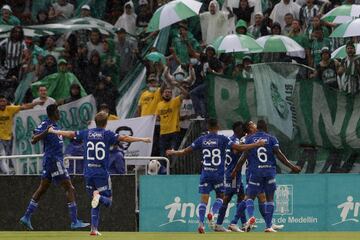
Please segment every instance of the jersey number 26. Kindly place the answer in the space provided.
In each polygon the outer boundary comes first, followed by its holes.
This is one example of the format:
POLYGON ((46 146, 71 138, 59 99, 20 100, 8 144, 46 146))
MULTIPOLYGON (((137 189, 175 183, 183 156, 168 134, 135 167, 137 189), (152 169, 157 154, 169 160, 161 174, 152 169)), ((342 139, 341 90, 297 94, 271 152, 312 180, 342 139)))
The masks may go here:
POLYGON ((92 142, 88 142, 87 145, 87 160, 103 160, 105 157, 105 143, 103 142, 98 142, 95 144, 92 142))

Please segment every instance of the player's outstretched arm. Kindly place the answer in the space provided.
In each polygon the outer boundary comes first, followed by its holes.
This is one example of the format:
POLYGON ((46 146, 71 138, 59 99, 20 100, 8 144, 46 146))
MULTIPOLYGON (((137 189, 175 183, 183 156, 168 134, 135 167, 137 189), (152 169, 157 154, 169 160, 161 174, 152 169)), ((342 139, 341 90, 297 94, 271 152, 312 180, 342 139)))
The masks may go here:
POLYGON ((184 149, 178 150, 174 150, 172 149, 166 150, 166 155, 169 156, 183 156, 188 154, 192 152, 193 150, 191 146, 188 147, 184 149))
POLYGON ((300 167, 293 164, 292 164, 282 152, 279 148, 275 148, 274 151, 274 152, 276 156, 282 163, 293 171, 293 172, 298 173, 302 170, 301 169, 300 167))
POLYGON ((250 150, 254 148, 264 146, 266 143, 266 141, 262 139, 260 139, 260 140, 254 143, 250 144, 233 144, 232 147, 233 150, 236 150, 241 152, 250 150))
POLYGON ((246 160, 248 156, 248 153, 246 152, 244 152, 241 156, 234 169, 232 173, 231 172, 231 177, 234 178, 236 177, 237 173, 242 167, 246 160))
POLYGON ((52 128, 49 128, 48 132, 51 133, 58 135, 60 135, 67 138, 71 138, 71 139, 75 137, 75 132, 73 131, 56 130, 55 130, 51 127, 52 128))
POLYGON ((135 137, 134 137, 126 135, 121 135, 118 137, 118 141, 129 142, 140 142, 151 143, 151 138, 145 137, 147 138, 135 137))
POLYGON ((38 134, 33 135, 32 138, 31 142, 32 144, 36 144, 37 142, 41 140, 48 134, 49 130, 51 127, 50 125, 47 129, 42 132, 38 134))

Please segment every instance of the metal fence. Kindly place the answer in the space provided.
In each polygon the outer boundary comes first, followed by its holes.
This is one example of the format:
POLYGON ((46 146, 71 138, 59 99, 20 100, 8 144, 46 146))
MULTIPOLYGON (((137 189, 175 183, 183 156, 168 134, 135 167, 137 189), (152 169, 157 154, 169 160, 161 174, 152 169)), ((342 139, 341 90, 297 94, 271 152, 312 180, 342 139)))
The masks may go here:
MULTIPOLYGON (((41 170, 41 159, 44 154, 33 154, 29 155, 18 155, 4 156, 0 156, 0 161, 7 161, 7 162, 11 161, 15 170, 15 175, 39 175, 41 170)), ((149 161, 154 160, 162 161, 166 163, 167 174, 170 175, 170 162, 168 158, 164 157, 155 157, 140 156, 136 157, 125 157, 125 167, 126 175, 128 172, 128 166, 136 166, 140 167, 143 166, 145 170, 145 174, 147 174, 149 161)), ((69 174, 76 175, 82 175, 82 173, 76 172, 77 161, 83 160, 83 156, 64 156, 64 164, 66 168, 70 168, 69 167, 72 162, 73 167, 72 168, 73 171, 69 172, 69 174)))

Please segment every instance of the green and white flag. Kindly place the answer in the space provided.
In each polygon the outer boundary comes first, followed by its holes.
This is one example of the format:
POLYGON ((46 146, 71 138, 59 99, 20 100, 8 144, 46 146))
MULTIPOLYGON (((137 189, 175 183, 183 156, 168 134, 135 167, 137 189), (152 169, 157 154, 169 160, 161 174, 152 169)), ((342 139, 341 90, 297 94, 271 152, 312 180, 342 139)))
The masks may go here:
POLYGON ((254 77, 254 82, 256 90, 257 108, 257 113, 258 117, 263 117, 267 119, 268 123, 272 125, 278 129, 289 138, 292 139, 294 126, 292 121, 294 112, 292 114, 290 107, 292 103, 292 97, 297 75, 299 68, 295 65, 290 65, 291 67, 282 68, 284 66, 277 64, 259 64, 252 66, 254 77))

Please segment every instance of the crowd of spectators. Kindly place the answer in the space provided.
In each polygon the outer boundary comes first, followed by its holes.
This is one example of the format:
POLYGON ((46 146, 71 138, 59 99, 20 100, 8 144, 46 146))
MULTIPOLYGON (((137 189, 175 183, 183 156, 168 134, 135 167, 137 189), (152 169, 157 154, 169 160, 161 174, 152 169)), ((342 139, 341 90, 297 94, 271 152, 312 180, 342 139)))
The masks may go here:
MULTIPOLYGON (((155 143, 159 138, 159 149, 154 148, 153 155, 163 155, 166 148, 179 146, 181 139, 189 125, 189 119, 201 119, 207 117, 205 77, 207 73, 221 74, 230 77, 252 78, 251 63, 291 61, 307 65, 315 70, 308 73, 308 77, 312 78, 316 77, 333 88, 354 95, 360 90, 360 61, 355 54, 355 45, 359 39, 328 38, 337 24, 322 21, 321 17, 333 8, 343 4, 360 4, 360 0, 241 0, 237 1, 223 0, 204 0, 199 15, 180 22, 171 26, 165 61, 149 61, 143 58, 141 54, 158 32, 147 33, 146 29, 152 15, 157 8, 168 2, 167 0, 140 0, 136 1, 118 0, 97 1, 71 0, 46 0, 42 1, 28 0, 0 1, 1 10, 0 23, 4 25, 14 25, 9 34, 0 41, 0 89, 8 103, 13 102, 15 90, 25 77, 31 74, 33 83, 51 78, 57 81, 69 81, 69 89, 62 89, 65 94, 46 93, 47 87, 40 84, 28 91, 22 102, 41 102, 42 107, 54 102, 62 104, 78 99, 85 94, 94 94, 98 108, 105 103, 111 114, 115 114, 116 101, 119 97, 118 88, 124 79, 139 61, 146 66, 147 87, 138 101, 138 116, 157 115, 158 119, 154 139, 155 143), (245 34, 254 38, 274 34, 284 35, 293 39, 305 49, 305 53, 294 56, 288 56, 284 53, 264 54, 218 54, 211 42, 219 36, 233 33, 245 34), (95 28, 69 31, 59 34, 30 37, 25 35, 23 27, 27 25, 57 23, 79 17, 92 17, 101 19, 115 26, 115 35, 107 34, 95 28), (333 50, 346 44, 347 57, 340 59, 331 59, 330 55, 333 50)), ((0 118, 0 130, 7 126, 0 118)), ((148 52, 157 52, 157 48, 153 47, 148 52)))

